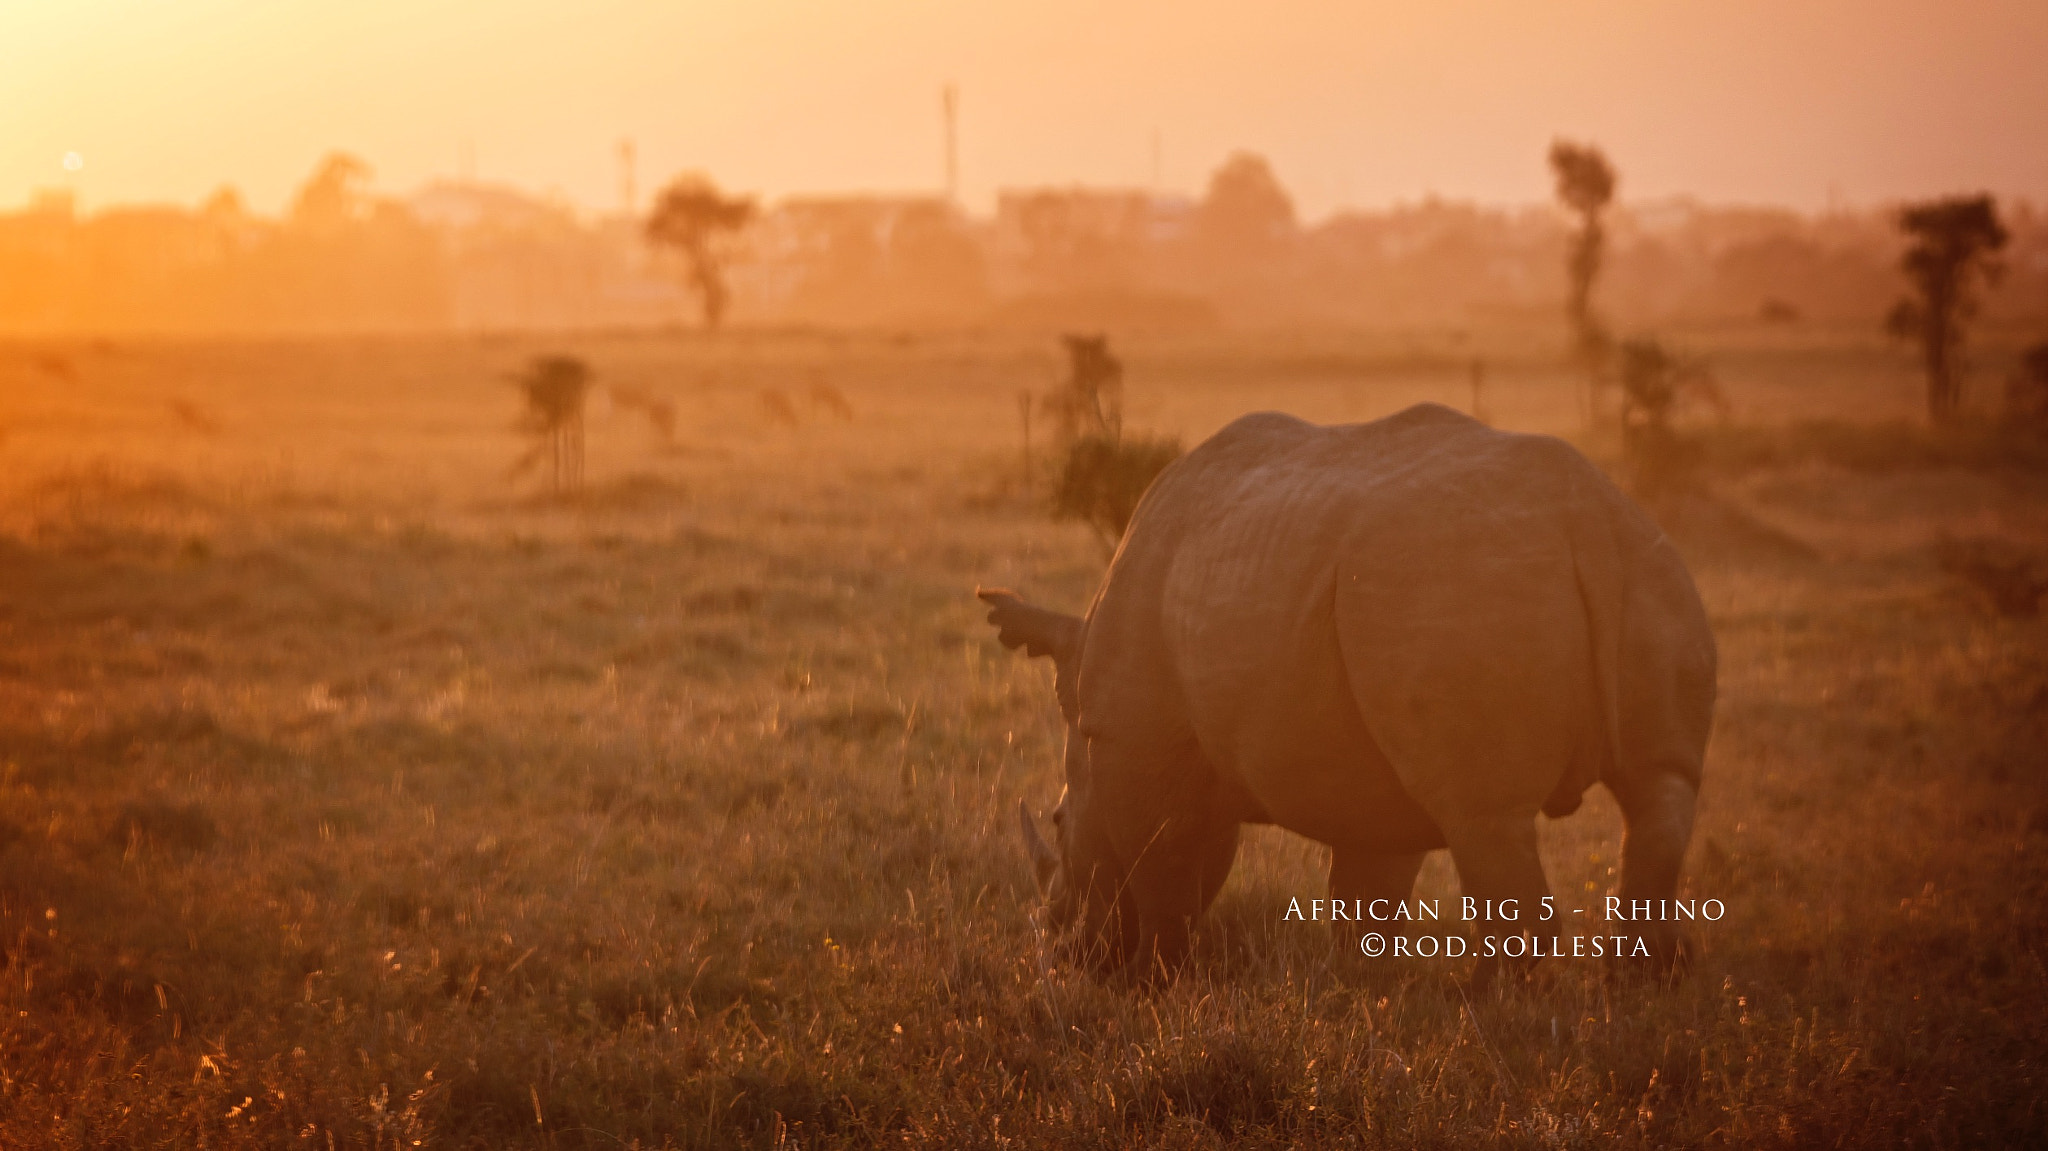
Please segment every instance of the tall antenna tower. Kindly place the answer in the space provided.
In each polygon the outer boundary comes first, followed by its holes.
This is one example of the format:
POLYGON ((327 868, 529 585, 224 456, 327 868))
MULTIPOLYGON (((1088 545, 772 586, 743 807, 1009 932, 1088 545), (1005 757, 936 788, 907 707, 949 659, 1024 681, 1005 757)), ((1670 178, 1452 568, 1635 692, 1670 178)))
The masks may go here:
POLYGON ((622 138, 618 144, 620 206, 623 214, 629 217, 636 212, 636 148, 631 138, 622 138))
POLYGON ((957 157, 957 87, 950 83, 942 88, 941 99, 943 123, 944 170, 946 197, 949 203, 957 204, 959 199, 957 157))

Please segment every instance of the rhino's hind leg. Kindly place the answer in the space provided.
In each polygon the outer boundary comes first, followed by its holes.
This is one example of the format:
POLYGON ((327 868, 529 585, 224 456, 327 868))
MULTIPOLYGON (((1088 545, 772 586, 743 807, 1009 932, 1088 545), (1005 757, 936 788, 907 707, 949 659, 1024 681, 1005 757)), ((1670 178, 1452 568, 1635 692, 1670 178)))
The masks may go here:
POLYGON ((1538 848, 1534 810, 1524 813, 1445 822, 1445 831, 1461 885, 1460 916, 1469 908, 1473 916, 1467 923, 1478 960, 1474 973, 1474 985, 1482 988, 1489 984, 1504 962, 1523 967, 1536 949, 1530 937, 1549 938, 1557 923, 1544 920, 1544 897, 1549 894, 1538 848))
MULTIPOLYGON (((1695 786, 1676 773, 1661 772, 1611 785, 1624 817, 1623 871, 1620 894, 1625 908, 1638 899, 1652 901, 1653 910, 1676 895, 1681 864, 1691 836, 1697 797, 1695 786)), ((1634 927, 1646 941, 1657 964, 1665 971, 1684 966, 1691 948, 1683 932, 1670 922, 1654 919, 1647 922, 1614 925, 1615 932, 1634 927)))

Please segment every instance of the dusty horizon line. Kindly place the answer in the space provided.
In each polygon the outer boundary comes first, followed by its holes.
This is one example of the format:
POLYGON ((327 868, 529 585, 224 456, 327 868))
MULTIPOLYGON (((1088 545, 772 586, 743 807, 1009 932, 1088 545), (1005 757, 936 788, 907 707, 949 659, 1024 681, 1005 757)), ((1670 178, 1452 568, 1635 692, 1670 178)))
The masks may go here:
MULTIPOLYGON (((951 197, 942 189, 860 187, 769 192, 719 185, 726 193, 754 198, 764 207, 826 202, 946 202, 970 222, 994 222, 1004 196, 1044 193, 1087 193, 1145 196, 1154 203, 1192 207, 1201 203, 1208 191, 1153 187, 1142 184, 1067 180, 997 186, 980 209, 969 198, 951 197)), ((1904 205, 1955 196, 1990 195, 2001 207, 2023 215, 2048 212, 2048 197, 1962 185, 1921 195, 1857 200, 1842 195, 1817 206, 1762 199, 1714 199, 1685 191, 1633 198, 1618 194, 1610 210, 1621 214, 1679 210, 1781 212, 1809 221, 1893 213, 1904 205)), ((268 210, 249 205, 235 182, 223 181, 196 199, 148 198, 91 203, 78 188, 55 184, 30 185, 24 196, 0 208, 0 216, 20 215, 42 210, 49 200, 68 201, 70 212, 79 220, 126 212, 161 210, 197 211, 222 194, 231 194, 250 217, 282 219, 289 217, 292 198, 268 210)), ((586 203, 554 187, 538 188, 514 180, 456 176, 435 176, 403 190, 371 190, 369 200, 404 204, 435 190, 454 189, 510 193, 533 205, 566 214, 581 225, 645 217, 645 209, 637 204, 633 212, 586 203)), ((1511 216, 1565 211, 1554 199, 1496 200, 1431 191, 1414 197, 1344 204, 1319 213, 1300 212, 1296 226, 1303 231, 1348 217, 1391 215, 1434 207, 1468 209, 1511 216)), ((680 169, 669 180, 705 174, 701 169, 680 169)), ((649 185, 650 192, 667 185, 665 181, 649 185)))

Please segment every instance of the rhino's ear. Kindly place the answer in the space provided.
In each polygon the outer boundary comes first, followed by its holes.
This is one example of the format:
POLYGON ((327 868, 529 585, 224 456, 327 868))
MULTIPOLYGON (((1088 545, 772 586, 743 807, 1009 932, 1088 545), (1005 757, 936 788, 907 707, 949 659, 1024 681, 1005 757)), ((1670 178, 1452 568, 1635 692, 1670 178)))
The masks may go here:
POLYGON ((1023 648, 1029 656, 1051 656, 1056 667, 1056 691, 1064 714, 1072 721, 1077 712, 1076 682, 1084 624, 1081 618, 1038 607, 1027 602, 1006 588, 977 588, 976 595, 992 608, 987 620, 998 629, 998 641, 1009 649, 1023 648))

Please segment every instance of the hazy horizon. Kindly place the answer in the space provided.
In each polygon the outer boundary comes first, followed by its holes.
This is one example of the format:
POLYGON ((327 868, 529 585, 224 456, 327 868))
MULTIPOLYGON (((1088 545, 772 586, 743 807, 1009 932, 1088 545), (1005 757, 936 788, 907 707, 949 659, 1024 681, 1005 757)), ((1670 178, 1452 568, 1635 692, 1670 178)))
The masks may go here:
POLYGON ((615 1, 567 12, 533 2, 449 4, 426 12, 388 0, 341 6, 87 0, 59 8, 0 2, 0 98, 18 113, 0 121, 0 205, 22 204, 38 189, 69 189, 88 210, 125 202, 196 202, 226 183, 258 211, 276 212, 323 155, 338 148, 365 158, 386 193, 463 175, 561 197, 588 211, 619 205, 618 141, 636 143, 639 198, 678 170, 705 170, 726 186, 766 196, 943 190, 939 89, 959 86, 960 186, 968 209, 986 213, 998 187, 1090 184, 1198 194, 1211 171, 1236 149, 1266 154, 1306 219, 1427 199, 1530 206, 1550 197, 1543 150, 1554 136, 1596 140, 1620 167, 1623 200, 1771 204, 1807 211, 1976 189, 2039 203, 2048 199, 2047 6, 2004 1, 1944 13, 1904 0, 1826 0, 1806 5, 1573 3, 1545 12, 1503 2, 1293 5, 1284 20, 1214 4, 1125 4, 1105 13, 1068 1, 955 9, 917 0, 888 0, 856 8, 797 2, 661 10, 615 1))

